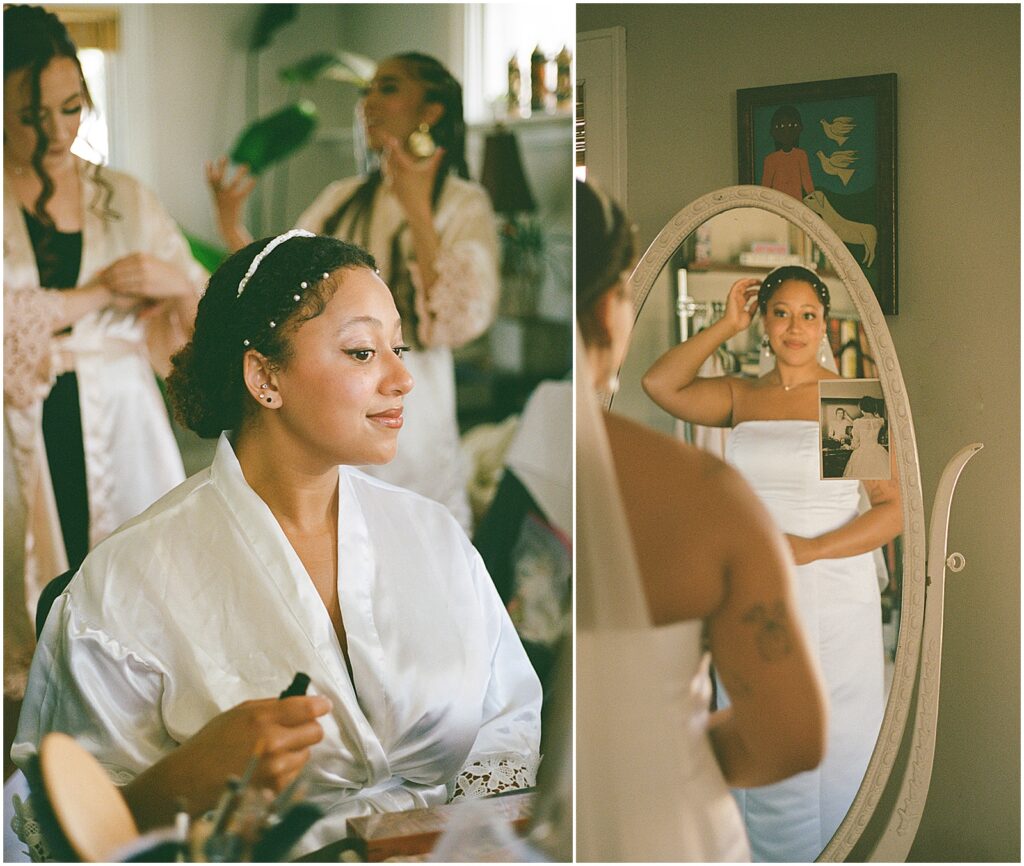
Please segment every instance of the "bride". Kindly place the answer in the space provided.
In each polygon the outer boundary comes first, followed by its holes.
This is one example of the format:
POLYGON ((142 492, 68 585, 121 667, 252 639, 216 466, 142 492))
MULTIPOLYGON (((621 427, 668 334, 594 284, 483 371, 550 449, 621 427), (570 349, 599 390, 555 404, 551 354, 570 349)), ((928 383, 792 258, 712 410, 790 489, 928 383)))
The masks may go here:
MULTIPOLYGON (((781 783, 738 793, 755 860, 812 861, 823 850, 846 814, 864 774, 881 724, 884 702, 880 596, 871 552, 892 539, 901 531, 902 514, 895 466, 890 481, 819 480, 818 381, 840 377, 818 364, 818 350, 825 336, 829 302, 828 288, 812 271, 789 265, 771 272, 764 280, 740 279, 730 288, 726 312, 718 322, 660 357, 644 377, 644 389, 657 405, 679 419, 707 426, 732 427, 725 456, 750 482, 785 535, 798 568, 796 588, 801 620, 822 668, 831 708, 825 759, 818 768, 781 783), (775 368, 754 381, 726 376, 700 379, 696 372, 717 346, 749 327, 757 310, 764 316, 764 329, 776 361, 775 368), (872 507, 859 514, 860 483, 864 484, 872 507)), ((740 698, 723 673, 726 701, 740 698)))
POLYGON ((880 435, 885 423, 883 416, 883 401, 870 396, 866 396, 860 399, 859 405, 862 415, 853 421, 851 443, 853 451, 844 471, 844 477, 859 479, 882 479, 889 477, 890 467, 890 459, 888 451, 879 441, 880 435))
POLYGON ((578 348, 577 381, 577 853, 579 861, 738 861, 751 857, 741 819, 727 786, 764 785, 816 766, 822 757, 825 707, 819 679, 798 620, 790 566, 783 542, 762 506, 736 472, 713 457, 598 408, 594 389, 605 387, 621 363, 633 321, 627 273, 635 255, 632 232, 620 209, 589 184, 577 183, 577 317, 584 345, 578 348), (734 695, 733 706, 709 714, 710 688, 705 637, 716 667, 734 695))

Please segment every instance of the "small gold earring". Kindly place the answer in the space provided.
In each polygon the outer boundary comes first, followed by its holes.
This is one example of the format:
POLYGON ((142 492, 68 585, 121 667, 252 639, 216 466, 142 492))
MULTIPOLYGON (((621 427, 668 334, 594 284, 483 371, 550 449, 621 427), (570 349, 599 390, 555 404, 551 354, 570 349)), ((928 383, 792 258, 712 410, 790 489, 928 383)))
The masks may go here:
POLYGON ((434 154, 436 150, 436 144, 430 133, 430 126, 424 122, 419 125, 418 129, 412 132, 408 139, 408 149, 416 157, 421 159, 428 158, 434 154))

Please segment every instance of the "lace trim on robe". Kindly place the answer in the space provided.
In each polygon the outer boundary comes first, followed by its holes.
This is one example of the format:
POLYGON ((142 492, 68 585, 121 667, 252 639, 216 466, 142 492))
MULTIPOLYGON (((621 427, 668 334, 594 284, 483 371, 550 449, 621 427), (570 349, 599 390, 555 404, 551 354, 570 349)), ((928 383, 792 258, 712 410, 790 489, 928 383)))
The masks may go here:
POLYGON ((33 862, 55 862, 43 836, 42 831, 29 802, 22 800, 16 793, 12 799, 14 813, 11 819, 11 828, 19 840, 27 846, 27 852, 33 862))
MULTIPOLYGON (((48 847, 30 802, 21 800, 20 796, 15 794, 12 799, 14 813, 10 825, 17 838, 27 846, 27 852, 33 862, 57 862, 48 847)), ((116 785, 123 786, 136 777, 131 772, 100 762, 104 769, 116 785)))
POLYGON ((416 310, 419 317, 418 334, 422 345, 458 348, 484 333, 494 320, 498 298, 498 286, 492 274, 493 266, 481 245, 475 240, 458 241, 450 248, 440 248, 434 261, 436 280, 429 290, 429 301, 425 298, 420 271, 416 262, 408 262, 410 274, 416 287, 416 310))
POLYGON ((17 408, 25 408, 46 397, 54 381, 54 373, 51 367, 51 340, 56 325, 64 313, 63 299, 59 290, 27 289, 7 292, 4 297, 4 391, 5 401, 17 408))
POLYGON ((536 783, 537 768, 539 764, 539 757, 535 756, 527 758, 517 753, 507 752, 478 757, 464 767, 452 783, 449 803, 465 798, 479 798, 508 791, 533 787, 536 783))

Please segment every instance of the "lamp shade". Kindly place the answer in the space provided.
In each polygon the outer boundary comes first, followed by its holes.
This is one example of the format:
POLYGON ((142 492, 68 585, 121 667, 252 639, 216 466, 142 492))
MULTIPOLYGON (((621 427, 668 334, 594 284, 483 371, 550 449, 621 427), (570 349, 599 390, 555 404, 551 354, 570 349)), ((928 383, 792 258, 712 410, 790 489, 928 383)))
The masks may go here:
POLYGON ((516 138, 510 130, 499 126, 486 137, 481 182, 489 193, 495 210, 503 215, 536 210, 536 206, 527 181, 521 159, 516 138))

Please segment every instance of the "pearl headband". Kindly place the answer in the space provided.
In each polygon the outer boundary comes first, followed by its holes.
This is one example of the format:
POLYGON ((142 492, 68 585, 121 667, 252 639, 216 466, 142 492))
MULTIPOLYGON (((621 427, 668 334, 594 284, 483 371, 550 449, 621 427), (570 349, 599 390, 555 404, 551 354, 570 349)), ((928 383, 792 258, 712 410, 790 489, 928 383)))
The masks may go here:
POLYGON ((272 239, 254 258, 239 284, 236 294, 236 299, 240 297, 248 283, 265 257, 271 253, 277 246, 296 236, 309 237, 315 237, 314 233, 299 229, 293 229, 272 239))
MULTIPOLYGON (((317 237, 313 233, 299 229, 294 229, 272 239, 254 258, 239 284, 236 294, 236 300, 240 298, 242 293, 253 276, 263 259, 277 247, 293 237, 317 237)), ((299 291, 292 294, 292 299, 296 304, 302 300, 302 293, 309 288, 309 282, 304 280, 299 285, 299 291)), ((249 349, 252 345, 252 341, 247 337, 241 341, 244 347, 249 349)), ((267 324, 270 329, 275 329, 278 324, 276 320, 270 320, 267 324)), ((323 272, 319 278, 326 281, 330 276, 329 272, 323 272)), ((374 267, 374 273, 380 275, 380 270, 374 267)))

